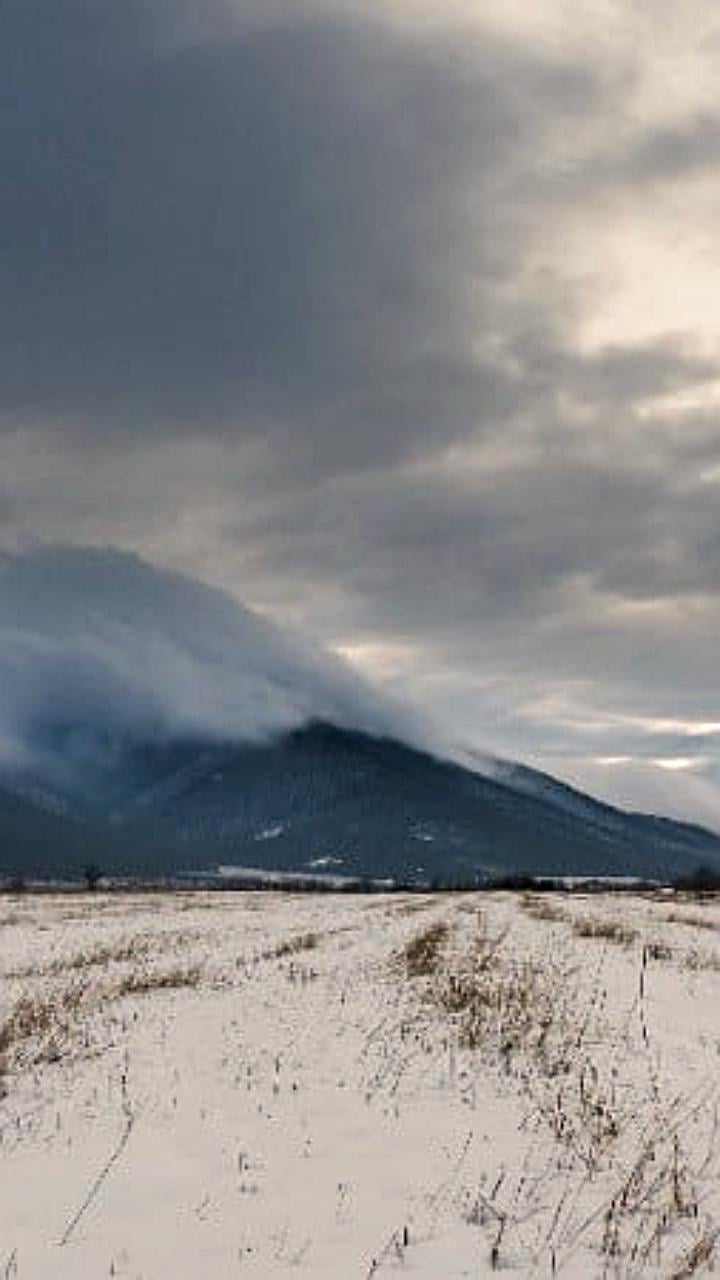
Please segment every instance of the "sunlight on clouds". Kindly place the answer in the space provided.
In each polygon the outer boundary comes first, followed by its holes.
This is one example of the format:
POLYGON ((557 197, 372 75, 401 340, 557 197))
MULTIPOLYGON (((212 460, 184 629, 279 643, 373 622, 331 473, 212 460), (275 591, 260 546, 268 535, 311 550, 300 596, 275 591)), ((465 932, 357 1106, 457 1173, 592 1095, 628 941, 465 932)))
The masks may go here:
POLYGON ((593 48, 593 73, 606 90, 596 112, 581 113, 567 130, 554 129, 544 141, 543 162, 548 175, 555 171, 560 185, 576 171, 579 180, 574 194, 569 181, 567 204, 559 203, 553 221, 537 224, 529 274, 554 276, 580 298, 581 314, 566 316, 578 349, 589 355, 607 346, 645 342, 666 335, 687 335, 712 354, 720 342, 720 265, 718 261, 716 228, 720 209, 720 192, 712 127, 717 115, 717 86, 720 69, 720 17, 699 0, 674 11, 656 2, 631 8, 619 3, 566 5, 559 3, 503 6, 503 23, 517 41, 534 38, 535 28, 555 31, 556 55, 573 60, 593 48))
POLYGON ((654 759, 650 762, 659 768, 671 771, 681 771, 696 768, 705 763, 701 758, 681 757, 662 757, 654 759))
POLYGON ((670 815, 680 819, 703 823, 720 831, 720 796, 714 782, 703 774, 701 762, 695 767, 671 767, 643 757, 634 756, 602 757, 580 757, 565 756, 543 762, 575 785, 603 799, 627 808, 670 815))
MULTIPOLYGON (((701 386, 691 386, 669 394, 648 398, 635 406, 635 414, 641 420, 655 421, 659 418, 675 419, 680 415, 700 412, 720 407, 720 380, 705 383, 701 386)), ((702 473, 701 478, 705 478, 706 473, 702 473)))
POLYGON ((720 339, 720 271, 714 227, 698 217, 699 225, 693 226, 692 199, 683 187, 684 208, 660 211, 656 202, 639 204, 632 216, 615 216, 609 210, 606 225, 578 226, 566 245, 566 261, 585 263, 590 253, 593 261, 604 263, 603 285, 594 298, 578 333, 578 347, 588 353, 619 343, 641 343, 670 334, 691 334, 695 343, 712 353, 720 339))
MULTIPOLYGON (((524 717, 588 733, 602 734, 616 729, 627 730, 646 736, 672 735, 690 739, 710 738, 720 734, 720 721, 664 716, 643 715, 600 708, 589 703, 558 694, 528 700, 521 706, 524 717)), ((633 757, 612 754, 594 758, 595 762, 608 764, 625 762, 633 757)))
POLYGON ((635 764, 658 769, 665 769, 671 773, 683 772, 687 769, 701 769, 708 763, 708 755, 656 755, 649 759, 643 755, 593 755, 590 764, 602 764, 606 768, 618 768, 630 764, 635 764))
POLYGON ((374 641, 338 643, 332 646, 332 651, 339 657, 365 673, 378 679, 390 679, 404 672, 407 668, 418 656, 418 648, 409 642, 389 641, 374 641))
POLYGON ((720 484, 720 464, 716 464, 709 467, 702 469, 699 474, 699 480, 704 484, 720 484))
POLYGON ((590 763, 610 768, 630 765, 651 766, 656 768, 673 772, 702 768, 707 762, 707 757, 702 756, 694 757, 663 757, 647 758, 642 756, 620 755, 594 756, 590 763))
POLYGON ((622 726, 633 729, 649 735, 672 734, 691 739, 710 737, 720 734, 720 722, 689 720, 679 718, 643 716, 629 714, 607 713, 596 722, 600 727, 622 726))
POLYGON ((380 20, 397 23, 420 33, 462 27, 502 39, 528 49, 535 57, 547 54, 585 60, 590 52, 597 76, 616 82, 626 96, 621 117, 637 122, 676 121, 716 107, 718 63, 720 52, 720 16, 705 0, 689 0, 674 9, 661 0, 630 6, 619 0, 506 0, 501 6, 485 0, 375 0, 369 6, 366 1, 362 12, 376 14, 380 20))

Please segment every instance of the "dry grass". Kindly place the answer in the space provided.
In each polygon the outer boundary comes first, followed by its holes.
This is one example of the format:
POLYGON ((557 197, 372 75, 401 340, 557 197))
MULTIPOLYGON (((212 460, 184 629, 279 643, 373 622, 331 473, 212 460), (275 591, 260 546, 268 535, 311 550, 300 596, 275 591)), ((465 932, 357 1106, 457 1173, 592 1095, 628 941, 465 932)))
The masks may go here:
POLYGON ((317 948, 321 935, 316 932, 307 932, 287 939, 263 954, 263 959, 276 959, 294 955, 317 948))
POLYGON ((0 917, 0 928, 10 927, 25 923, 26 921, 25 917, 20 913, 15 911, 10 911, 0 917))
POLYGON ((447 962, 446 948, 451 928, 446 922, 440 922, 419 933, 406 944, 399 956, 408 978, 433 978, 427 993, 432 1001, 454 1020, 461 1043, 475 1049, 490 1039, 499 1044, 503 1053, 508 1053, 517 1045, 529 1046, 531 1026, 542 1030, 546 1021, 540 989, 540 971, 530 963, 510 964, 500 956, 506 933, 489 934, 482 916, 478 914, 478 929, 470 947, 461 957, 447 962))
POLYGON ((410 916, 426 911, 435 904, 432 899, 420 899, 404 903, 399 906, 394 908, 393 914, 399 918, 410 916))
POLYGON ((428 977, 436 973, 440 965, 442 955, 450 935, 450 926, 445 922, 438 922, 421 931, 406 944, 398 954, 397 958, 410 978, 428 977))
POLYGON ((461 966, 442 972, 433 992, 435 1001, 457 1024, 460 1043, 472 1049, 490 1043, 498 1048, 506 1064, 516 1051, 527 1053, 539 1048, 545 1041, 553 1019, 552 1008, 540 968, 528 961, 511 962, 500 953, 506 934, 490 935, 481 917, 477 935, 461 966))
MULTIPOLYGON (((573 972, 550 953, 525 958, 504 945, 506 934, 491 934, 480 916, 478 930, 464 951, 445 949, 442 933, 437 939, 429 930, 417 935, 405 949, 416 963, 405 964, 408 975, 426 978, 422 993, 452 1021, 460 1044, 476 1052, 515 1083, 530 1104, 533 1122, 546 1126, 587 1180, 608 1179, 609 1190, 604 1212, 587 1225, 599 1230, 596 1244, 612 1273, 625 1264, 643 1274, 665 1253, 667 1268, 673 1255, 669 1237, 676 1228, 680 1231, 681 1255, 676 1240, 673 1280, 683 1280, 701 1269, 712 1255, 715 1237, 700 1219, 697 1187, 705 1175, 690 1147, 685 1149, 686 1114, 658 1116, 656 1133, 637 1146, 627 1140, 634 1123, 632 1105, 617 1087, 617 1061, 596 1052, 606 1039, 601 985, 578 1005, 573 972)), ((492 1215, 503 1227, 490 1268, 501 1266, 500 1245, 511 1239, 514 1222, 521 1219, 519 1204, 492 1196, 492 1215)), ((623 945, 636 940, 636 931, 615 920, 590 922, 595 928, 576 931, 579 937, 601 938, 623 945)), ((662 942, 643 949, 643 969, 649 959, 667 959, 662 942)), ((556 1262, 555 1245, 547 1236, 553 1268, 556 1262)), ((559 1216, 557 1240, 563 1241, 559 1216)))
POLYGON ((669 961, 675 959, 675 951, 670 945, 656 940, 652 940, 644 945, 643 952, 646 960, 659 961, 669 961))
POLYGON ((669 912, 663 918, 667 923, 676 924, 699 930, 714 932, 720 932, 720 921, 711 919, 698 913, 686 914, 679 912, 669 912))
POLYGON ((202 979, 202 972, 199 966, 179 967, 170 970, 158 971, 135 972, 119 980, 111 990, 109 998, 148 993, 163 990, 176 990, 186 988, 196 988, 202 979))
POLYGON ((623 1267, 622 1274, 647 1273, 646 1268, 658 1265, 664 1240, 675 1227, 697 1237, 671 1265, 669 1280, 687 1280, 712 1259, 720 1231, 703 1224, 700 1217, 700 1198, 688 1155, 676 1127, 671 1122, 665 1130, 659 1123, 657 1132, 640 1150, 635 1161, 620 1183, 605 1212, 603 1222, 602 1253, 623 1267))
POLYGON ((686 968, 692 972, 707 972, 716 973, 720 972, 720 955, 701 952, 696 949, 692 949, 687 952, 684 957, 684 964, 686 968))
POLYGON ((520 900, 521 908, 535 920, 550 923, 569 923, 569 918, 567 912, 555 902, 545 897, 538 896, 534 894, 524 894, 520 900))
POLYGON ((594 919, 590 917, 582 917, 573 921, 572 928, 575 935, 581 938, 593 939, 611 942, 618 945, 628 946, 636 942, 639 936, 638 931, 621 920, 601 919, 594 919))
POLYGON ((154 935, 143 933, 127 940, 90 947, 65 957, 61 956, 44 965, 28 966, 10 971, 5 975, 8 979, 21 980, 51 977, 60 977, 65 974, 78 973, 97 968, 109 968, 116 964, 134 964, 155 953, 161 953, 182 948, 204 937, 203 933, 177 932, 154 935))
POLYGON ((57 1060, 70 1033, 72 1025, 85 998, 85 991, 79 987, 73 987, 46 997, 21 996, 0 1028, 0 1076, 5 1075, 13 1062, 33 1044, 34 1050, 30 1058, 33 1062, 57 1060))
POLYGON ((709 1231, 699 1238, 687 1252, 670 1275, 669 1280, 689 1280, 702 1268, 708 1266, 713 1269, 712 1265, 718 1240, 720 1236, 720 1229, 709 1231))
MULTIPOLYGON (((701 1099, 690 1109, 668 1099, 664 1108, 658 1093, 653 1103, 654 1120, 640 1130, 631 1100, 618 1085, 622 1077, 617 1054, 605 1055, 608 1033, 603 1014, 604 996, 601 978, 584 1000, 580 1019, 572 968, 563 971, 549 953, 538 965, 520 964, 514 956, 498 955, 500 972, 495 974, 496 1021, 479 1019, 477 996, 473 1008, 478 1037, 504 1037, 509 1069, 533 1098, 537 1112, 574 1162, 580 1162, 590 1180, 602 1179, 615 1188, 606 1205, 598 1245, 608 1264, 602 1274, 670 1274, 673 1280, 684 1280, 711 1265, 719 1233, 701 1212, 701 1188, 714 1173, 714 1124, 707 1115, 707 1099, 701 1099), (705 1120, 709 1121, 710 1145, 696 1143, 705 1120)), ((679 953, 659 938, 643 944, 639 977, 639 1014, 642 1040, 653 1072, 645 1011, 645 966, 652 961, 679 961, 679 953)), ((574 929, 575 935, 627 946, 639 940, 639 931, 621 918, 589 920, 591 928, 574 929)))
POLYGON ((617 919, 605 919, 591 916, 573 917, 571 911, 555 902, 533 894, 525 894, 521 899, 521 905, 524 911, 536 920, 545 923, 562 923, 571 926, 573 933, 578 937, 605 941, 627 946, 636 942, 639 937, 638 931, 624 921, 617 919))
POLYGON ((44 994, 20 996, 0 1027, 0 1080, 13 1069, 28 1064, 57 1062, 68 1054, 77 1038, 85 1015, 94 1013, 116 1000, 132 996, 186 988, 197 988, 202 978, 200 966, 178 967, 173 968, 137 970, 113 980, 94 984, 78 983, 44 994))

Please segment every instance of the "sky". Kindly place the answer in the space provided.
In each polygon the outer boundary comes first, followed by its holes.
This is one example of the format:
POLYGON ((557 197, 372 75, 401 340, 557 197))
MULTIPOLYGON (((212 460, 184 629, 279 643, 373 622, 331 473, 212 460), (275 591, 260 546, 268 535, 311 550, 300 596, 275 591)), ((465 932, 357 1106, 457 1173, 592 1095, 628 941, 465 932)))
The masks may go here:
POLYGON ((61 546, 119 548, 222 588, 242 604, 319 641, 392 696, 432 714, 460 741, 539 765, 612 798, 720 823, 720 722, 716 639, 720 629, 720 255, 715 252, 720 213, 720 15, 709 1, 510 0, 501 6, 477 0, 105 0, 6 0, 0 65, 0 550, 15 555, 61 546))

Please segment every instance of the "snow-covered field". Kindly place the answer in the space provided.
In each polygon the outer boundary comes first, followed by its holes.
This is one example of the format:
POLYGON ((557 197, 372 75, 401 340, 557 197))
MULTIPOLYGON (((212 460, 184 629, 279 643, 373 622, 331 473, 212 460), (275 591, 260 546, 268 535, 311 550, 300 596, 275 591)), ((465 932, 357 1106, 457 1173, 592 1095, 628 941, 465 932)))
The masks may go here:
POLYGON ((468 1276, 661 1277, 678 1280, 712 1270, 720 1215, 720 903, 663 897, 528 895, 355 896, 227 893, 0 897, 0 1277, 159 1280, 279 1276, 348 1280, 404 1274, 448 1280, 468 1276))

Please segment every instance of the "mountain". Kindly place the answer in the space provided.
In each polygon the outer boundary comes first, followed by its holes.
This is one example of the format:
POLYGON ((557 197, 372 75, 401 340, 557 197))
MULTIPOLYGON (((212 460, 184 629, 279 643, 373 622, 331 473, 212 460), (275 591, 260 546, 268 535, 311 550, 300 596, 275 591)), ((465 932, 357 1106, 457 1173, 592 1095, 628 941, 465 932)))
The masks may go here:
POLYGON ((533 770, 480 758, 464 764, 437 758, 417 746, 434 735, 409 709, 398 706, 344 662, 215 588, 112 548, 40 547, 18 554, 0 554, 0 873, 7 875, 76 875, 91 861, 107 872, 156 873, 211 869, 225 865, 449 882, 502 873, 676 875, 702 863, 720 866, 720 838, 695 827, 618 811, 533 770))
POLYGON ((220 865, 448 883, 499 874, 674 876, 691 871, 701 862, 720 869, 720 837, 697 826, 617 810, 542 774, 518 765, 500 765, 491 772, 477 772, 399 741, 315 721, 261 743, 226 743, 195 737, 163 742, 132 737, 98 741, 76 726, 55 729, 52 744, 60 760, 72 749, 74 769, 36 772, 15 766, 0 776, 0 875, 77 875, 90 860, 109 873, 154 874, 210 870, 220 865))

